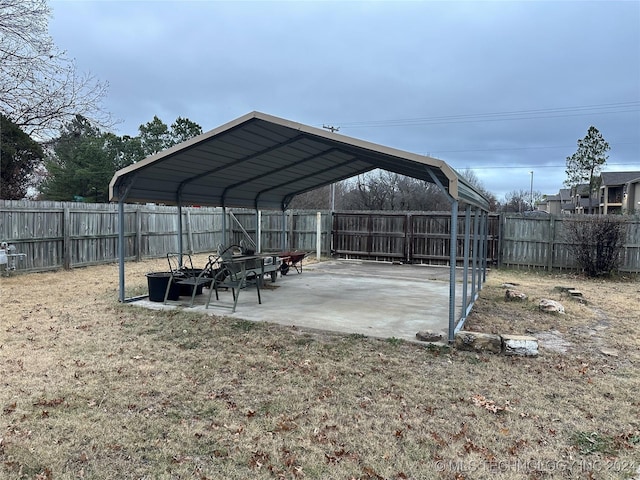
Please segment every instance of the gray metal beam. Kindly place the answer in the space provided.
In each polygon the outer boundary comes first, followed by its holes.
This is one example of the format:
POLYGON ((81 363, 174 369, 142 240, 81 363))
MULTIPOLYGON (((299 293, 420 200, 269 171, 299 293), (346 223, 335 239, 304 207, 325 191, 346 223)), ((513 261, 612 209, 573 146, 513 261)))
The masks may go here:
POLYGON ((118 203, 118 221, 119 225, 118 230, 118 239, 119 261, 119 301, 124 304, 125 300, 125 254, 124 231, 124 203, 122 199, 118 203))
POLYGON ((453 342, 455 333, 455 304, 456 300, 455 296, 456 290, 456 272, 457 250, 457 239, 458 201, 453 199, 451 210, 450 246, 450 274, 449 297, 449 333, 448 338, 449 342, 453 342))
POLYGON ((467 204, 465 208, 464 240, 463 267, 463 280, 462 284, 463 292, 463 299, 462 308, 463 314, 466 318, 467 312, 467 306, 469 305, 468 296, 469 263, 470 247, 471 205, 467 204))
POLYGON ((427 170, 433 181, 442 191, 451 204, 450 250, 449 301, 449 313, 448 336, 448 341, 453 343, 455 334, 456 324, 455 297, 456 285, 457 239, 458 201, 452 197, 431 169, 427 170))

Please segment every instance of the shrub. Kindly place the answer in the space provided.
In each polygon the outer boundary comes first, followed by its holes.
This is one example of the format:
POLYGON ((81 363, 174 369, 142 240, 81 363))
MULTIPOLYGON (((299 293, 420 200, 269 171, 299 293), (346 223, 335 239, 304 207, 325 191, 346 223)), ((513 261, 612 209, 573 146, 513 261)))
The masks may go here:
POLYGON ((594 216, 577 217, 570 219, 566 222, 566 238, 569 250, 574 254, 577 263, 587 276, 592 277, 610 275, 617 270, 622 259, 622 250, 626 234, 626 224, 620 217, 608 216, 594 216))

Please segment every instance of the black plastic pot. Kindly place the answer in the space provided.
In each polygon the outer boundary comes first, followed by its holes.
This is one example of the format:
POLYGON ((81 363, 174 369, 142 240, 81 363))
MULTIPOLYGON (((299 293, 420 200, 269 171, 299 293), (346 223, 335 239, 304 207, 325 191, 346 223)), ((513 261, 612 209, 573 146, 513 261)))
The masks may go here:
MULTIPOLYGON (((179 284, 179 296, 192 296, 194 286, 187 284, 179 284)), ((202 270, 200 269, 188 269, 187 268, 180 270, 190 276, 197 276, 201 274, 202 270)), ((204 283, 199 285, 195 286, 196 290, 196 295, 202 294, 204 283)))
POLYGON ((179 286, 178 284, 179 290, 179 295, 182 296, 192 296, 193 292, 193 288, 196 288, 196 295, 201 295, 203 290, 203 284, 198 285, 194 287, 193 285, 185 284, 180 284, 179 286))
MULTIPOLYGON (((146 274, 148 282, 149 300, 155 302, 163 302, 168 283, 171 276, 171 272, 151 272, 146 274)), ((180 286, 174 282, 171 286, 167 299, 170 300, 178 300, 180 293, 180 286)))

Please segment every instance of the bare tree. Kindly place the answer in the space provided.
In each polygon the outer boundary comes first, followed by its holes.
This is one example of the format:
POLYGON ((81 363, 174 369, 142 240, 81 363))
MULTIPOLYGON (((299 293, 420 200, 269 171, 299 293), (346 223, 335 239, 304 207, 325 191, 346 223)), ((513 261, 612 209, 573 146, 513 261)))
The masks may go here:
POLYGON ((475 171, 469 168, 463 170, 458 172, 461 177, 465 179, 468 183, 479 191, 482 195, 486 197, 489 203, 489 210, 494 212, 498 210, 499 206, 499 203, 495 195, 485 188, 484 184, 482 182, 479 178, 475 171))
POLYGON ((43 138, 50 138, 78 114, 84 116, 98 126, 105 127, 112 126, 111 116, 99 106, 107 91, 107 84, 97 81, 91 74, 78 74, 74 61, 56 47, 48 32, 48 21, 51 13, 46 0, 0 0, 0 110, 28 134, 43 138))
POLYGON ((431 183, 387 171, 377 170, 360 176, 349 182, 342 201, 342 208, 349 210, 390 210, 399 211, 422 210, 426 211, 433 210, 449 210, 449 204, 444 195, 437 186, 431 183))
MULTIPOLYGON (((316 209, 329 210, 331 207, 331 185, 327 185, 299 195, 295 197, 290 204, 289 207, 293 209, 316 209)), ((345 190, 345 186, 343 182, 337 182, 335 185, 335 209, 339 210, 343 208, 343 199, 345 190)))
POLYGON ((531 194, 533 194, 533 205, 543 197, 542 193, 538 191, 531 192, 527 190, 522 189, 510 191, 504 195, 504 202, 502 205, 502 211, 509 213, 522 213, 528 210, 531 206, 531 194))

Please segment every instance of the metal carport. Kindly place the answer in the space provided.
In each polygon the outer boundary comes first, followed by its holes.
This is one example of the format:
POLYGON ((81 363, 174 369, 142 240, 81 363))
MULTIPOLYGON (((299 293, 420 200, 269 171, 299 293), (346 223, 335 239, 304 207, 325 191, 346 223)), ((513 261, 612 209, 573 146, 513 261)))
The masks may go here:
MULTIPOLYGON (((299 194, 376 169, 381 169, 437 184, 450 201, 451 209, 449 328, 449 341, 461 326, 478 294, 485 276, 486 266, 486 215, 489 207, 487 199, 448 165, 444 161, 375 144, 258 112, 251 113, 116 172, 110 183, 110 200, 119 203, 119 300, 125 303, 124 248, 124 203, 147 202, 177 205, 180 218, 182 205, 200 205, 260 209, 278 209, 284 213, 292 199, 299 194), (467 281, 463 281, 463 297, 462 314, 456 326, 455 293, 459 205, 465 205, 464 278, 472 277, 472 291, 468 296, 467 281), (474 231, 474 248, 471 248, 470 229, 474 231), (472 227, 472 208, 475 212, 472 227)), ((182 225, 178 221, 178 246, 182 252, 182 225)))

